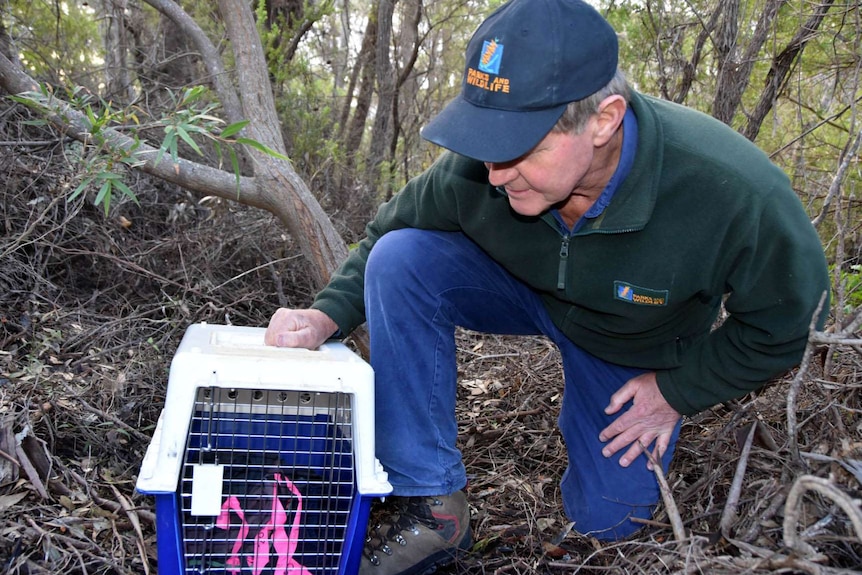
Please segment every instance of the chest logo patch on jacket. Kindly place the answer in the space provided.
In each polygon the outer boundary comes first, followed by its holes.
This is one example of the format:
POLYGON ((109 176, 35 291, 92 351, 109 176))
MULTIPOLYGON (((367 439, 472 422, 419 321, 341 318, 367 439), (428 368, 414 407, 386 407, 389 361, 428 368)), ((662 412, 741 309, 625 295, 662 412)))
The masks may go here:
POLYGON ((655 306, 666 306, 668 301, 669 295, 668 290, 656 290, 633 285, 626 282, 618 281, 614 281, 614 299, 638 305, 655 306))

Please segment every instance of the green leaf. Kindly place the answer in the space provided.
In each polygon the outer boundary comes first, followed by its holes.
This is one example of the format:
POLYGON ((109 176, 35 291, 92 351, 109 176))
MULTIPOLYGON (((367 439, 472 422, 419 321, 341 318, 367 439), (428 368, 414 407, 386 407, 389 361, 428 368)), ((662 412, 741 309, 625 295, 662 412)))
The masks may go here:
POLYGON ((195 86, 185 90, 182 99, 182 103, 186 105, 193 103, 197 100, 205 93, 206 89, 204 86, 195 86))
POLYGON ((72 201, 76 198, 90 185, 94 178, 92 177, 87 177, 80 183, 68 198, 68 201, 72 201))
POLYGON ((171 147, 172 142, 176 141, 176 134, 173 132, 168 132, 166 136, 159 149, 155 159, 154 164, 157 166, 165 152, 167 152, 171 147))
POLYGON ((163 155, 166 150, 165 146, 165 142, 164 141, 162 145, 158 150, 158 151, 154 160, 154 165, 158 165, 163 155))
POLYGON ((232 167, 234 172, 237 186, 237 199, 239 199, 240 194, 240 190, 241 174, 238 159, 236 152, 233 148, 228 148, 228 152, 231 162, 232 167))
POLYGON ((178 164, 178 159, 179 159, 177 146, 178 144, 177 138, 173 138, 170 143, 169 150, 170 148, 170 154, 174 164, 178 164))
POLYGON ((177 126, 177 131, 180 137, 191 147, 200 155, 204 155, 203 154, 197 143, 192 139, 184 127, 185 126, 177 126))
POLYGON ((106 217, 109 215, 110 206, 112 198, 112 194, 110 193, 105 196, 103 204, 104 209, 104 213, 106 217))
POLYGON ((206 128, 197 125, 191 124, 184 124, 178 127, 184 130, 188 133, 195 133, 204 135, 210 137, 210 131, 206 128))
POLYGON ((285 160, 289 161, 288 157, 275 151, 261 143, 251 139, 245 138, 237 138, 236 142, 247 145, 271 156, 276 158, 285 160))
POLYGON ((96 205, 102 204, 110 195, 112 187, 112 181, 109 179, 105 179, 102 184, 96 197, 94 201, 96 205))
POLYGON ((140 205, 138 199, 134 193, 123 181, 118 179, 118 180, 114 182, 114 186, 120 189, 123 194, 131 199, 135 204, 140 205))
POLYGON ((248 120, 242 120, 244 121, 237 122, 226 127, 221 133, 221 137, 228 138, 232 136, 240 131, 251 122, 248 120))
POLYGON ((218 161, 217 165, 220 170, 223 166, 223 156, 221 144, 217 139, 213 141, 214 148, 216 152, 218 161))
POLYGON ((8 98, 20 104, 24 105, 31 106, 35 103, 33 98, 26 95, 27 93, 23 93, 20 95, 12 95, 8 96, 8 98))

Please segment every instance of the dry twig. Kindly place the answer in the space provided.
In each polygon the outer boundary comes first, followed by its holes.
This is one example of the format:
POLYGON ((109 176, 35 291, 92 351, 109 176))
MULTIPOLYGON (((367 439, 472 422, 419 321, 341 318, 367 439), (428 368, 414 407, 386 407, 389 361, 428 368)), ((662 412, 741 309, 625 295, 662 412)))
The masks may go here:
POLYGON ((798 528, 800 520, 802 497, 807 491, 814 491, 834 501, 848 516, 860 542, 862 542, 862 511, 860 511, 860 500, 854 500, 828 480, 823 478, 810 475, 803 475, 796 479, 788 495, 785 507, 785 518, 783 524, 784 543, 789 548, 817 560, 826 558, 799 537, 798 528))
POLYGON ((809 329, 809 339, 796 375, 791 383, 787 396, 786 416, 787 420, 787 430, 791 455, 795 464, 800 467, 805 465, 799 453, 796 408, 797 398, 808 371, 811 359, 815 345, 811 338, 816 331, 817 321, 820 316, 828 294, 824 292, 810 322, 809 329))
POLYGON ((720 532, 727 538, 730 534, 732 526, 735 520, 742 488, 742 484, 747 466, 753 441, 758 425, 756 420, 751 426, 742 450, 725 507, 720 522, 720 532))

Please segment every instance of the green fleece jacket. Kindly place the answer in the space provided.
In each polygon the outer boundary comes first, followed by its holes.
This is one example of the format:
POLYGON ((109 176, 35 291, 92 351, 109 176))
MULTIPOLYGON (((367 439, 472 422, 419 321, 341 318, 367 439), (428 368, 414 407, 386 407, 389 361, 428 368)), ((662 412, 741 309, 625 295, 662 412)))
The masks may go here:
POLYGON ((706 115, 672 103, 634 94, 630 103, 639 123, 638 145, 632 169, 602 214, 571 234, 563 232, 552 214, 526 218, 513 212, 504 193, 489 184, 483 163, 445 152, 431 168, 407 184, 392 200, 381 206, 366 235, 312 305, 328 314, 346 335, 364 321, 363 287, 365 262, 375 241, 388 231, 406 227, 464 232, 505 268, 538 292, 556 325, 576 344, 605 361, 657 371, 658 386, 667 401, 681 414, 692 414, 751 391, 800 362, 812 317, 829 284, 823 247, 788 179, 757 147, 728 127, 706 115), (729 316, 718 329, 712 330, 723 296, 729 316))

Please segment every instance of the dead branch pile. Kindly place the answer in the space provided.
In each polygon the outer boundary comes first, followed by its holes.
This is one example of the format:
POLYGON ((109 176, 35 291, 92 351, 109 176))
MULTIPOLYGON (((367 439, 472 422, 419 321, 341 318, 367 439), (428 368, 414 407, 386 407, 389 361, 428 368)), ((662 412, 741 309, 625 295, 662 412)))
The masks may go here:
MULTIPOLYGON (((127 200, 115 205, 107 218, 84 197, 70 202, 67 194, 79 184, 66 165, 75 147, 49 128, 26 125, 26 111, 0 104, 0 430, 0 560, 7 573, 135 574, 156 572, 153 501, 134 492, 135 477, 163 402, 169 362, 186 326, 197 321, 263 326, 277 305, 305 306, 313 295, 296 248, 267 213, 190 195, 145 177, 131 176, 141 206, 127 200)), ((666 499, 638 536, 612 545, 576 535, 561 510, 558 483, 567 461, 555 420, 562 393, 560 361, 554 348, 544 340, 459 333, 461 443, 470 476, 469 494, 474 513, 475 546, 471 555, 447 571, 451 573, 849 573, 862 566, 862 384, 858 322, 817 336, 803 367, 758 393, 686 420, 667 482, 666 499)))

